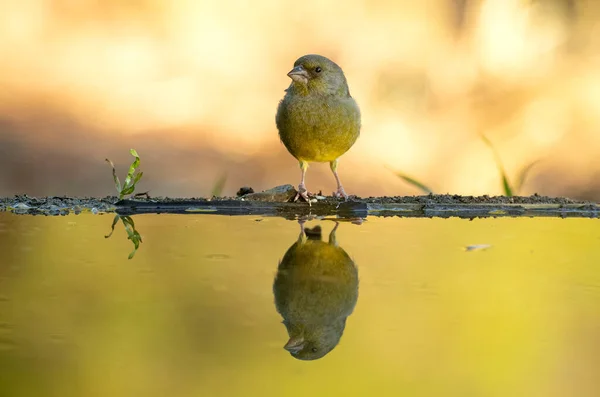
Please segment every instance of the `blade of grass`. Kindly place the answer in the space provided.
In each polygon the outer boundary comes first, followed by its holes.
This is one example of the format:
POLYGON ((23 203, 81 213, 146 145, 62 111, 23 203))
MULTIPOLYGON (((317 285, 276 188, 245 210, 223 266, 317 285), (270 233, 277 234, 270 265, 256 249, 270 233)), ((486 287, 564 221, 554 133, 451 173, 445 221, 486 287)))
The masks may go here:
POLYGON ((388 165, 384 165, 385 167, 386 168, 392 172, 398 177, 402 179, 406 182, 414 186, 426 194, 433 194, 433 191, 427 186, 423 183, 401 172, 395 170, 391 167, 388 165))
POLYGON ((222 193, 225 184, 227 180, 227 173, 224 173, 215 183, 213 187, 211 197, 219 197, 222 193))
POLYGON ((113 221, 111 227, 111 232, 107 235, 105 235, 105 238, 107 238, 111 237, 114 231, 115 226, 117 223, 120 217, 119 215, 115 215, 115 218, 114 216, 113 221))
POLYGON ((133 186, 125 187, 121 192, 120 198, 121 198, 126 195, 131 194, 134 192, 135 188, 135 186, 131 185, 133 186))
POLYGON ((141 178, 143 174, 143 172, 141 172, 135 176, 133 180, 129 185, 125 185, 121 193, 124 197, 124 195, 132 194, 135 190, 135 186, 137 183, 141 178))
POLYGON ((510 183, 507 176, 501 159, 499 154, 497 150, 489 139, 485 135, 481 134, 480 136, 484 143, 492 150, 497 167, 501 175, 502 180, 502 184, 505 195, 509 197, 513 196, 513 190, 510 185, 510 183))
POLYGON ((501 176, 502 176, 502 181, 504 192, 507 197, 512 197, 513 195, 513 190, 512 190, 506 175, 505 175, 503 171, 501 172, 503 172, 501 176))
POLYGON ((118 193, 120 193, 122 191, 120 181, 116 173, 116 170, 113 162, 107 158, 104 160, 110 164, 112 168, 112 172, 115 185, 116 188, 118 193))
POLYGON ((398 172, 395 174, 406 182, 414 186, 422 191, 427 194, 431 194, 433 193, 431 189, 423 183, 405 174, 398 172))
POLYGON ((523 168, 519 174, 515 188, 515 189, 518 193, 522 187, 523 186, 529 172, 533 167, 533 166, 537 164, 541 160, 535 160, 523 168))
MULTIPOLYGON (((124 186, 129 187, 134 176, 135 170, 139 167, 140 161, 140 159, 135 149, 130 149, 130 151, 131 155, 135 157, 135 159, 130 166, 125 181, 124 186)), ((135 183, 132 184, 135 185, 135 183)))
POLYGON ((143 176, 143 172, 141 170, 134 178, 132 184, 134 187, 137 184, 142 177, 143 176))
POLYGON ((116 170, 113 162, 109 159, 105 159, 111 166, 116 189, 119 195, 119 199, 123 199, 124 196, 130 194, 134 193, 135 189, 135 185, 139 182, 143 175, 143 172, 135 173, 140 164, 140 157, 135 149, 130 149, 130 154, 135 158, 130 166, 123 185, 121 185, 120 181, 116 173, 116 170))
POLYGON ((128 216, 125 216, 121 218, 125 228, 128 235, 128 239, 131 240, 134 245, 134 250, 129 254, 128 259, 132 259, 137 251, 141 242, 142 242, 142 238, 140 234, 136 230, 134 222, 132 218, 128 216))
POLYGON ((134 246, 134 250, 129 254, 128 259, 132 259, 137 251, 139 247, 140 243, 142 243, 142 237, 136 229, 133 219, 129 216, 125 216, 115 215, 111 227, 111 232, 104 238, 109 238, 113 233, 116 225, 119 219, 121 220, 128 236, 128 240, 131 240, 134 246))

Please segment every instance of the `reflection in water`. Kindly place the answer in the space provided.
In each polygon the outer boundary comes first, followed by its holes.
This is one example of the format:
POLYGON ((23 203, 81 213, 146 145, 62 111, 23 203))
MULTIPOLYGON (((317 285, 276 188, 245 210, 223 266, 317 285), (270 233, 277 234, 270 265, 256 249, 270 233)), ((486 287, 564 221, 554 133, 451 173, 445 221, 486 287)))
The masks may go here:
POLYGON ((289 248, 280 262, 273 287, 276 308, 283 318, 290 339, 284 347, 293 357, 303 360, 312 360, 321 358, 331 351, 339 342, 344 330, 347 318, 352 312, 358 299, 358 272, 353 260, 337 243, 336 238, 337 223, 331 232, 327 243, 321 240, 321 229, 318 225, 312 229, 305 229, 302 221, 300 221, 301 230, 298 240, 289 248))
MULTIPOLYGON (((280 217, 258 218, 254 215, 226 216, 198 214, 181 215, 171 214, 131 216, 144 240, 133 261, 126 258, 133 247, 119 219, 112 238, 103 240, 115 215, 31 216, 0 212, 0 397, 71 397, 258 396, 263 397, 352 396, 537 397, 598 397, 600 358, 600 236, 599 219, 507 218, 464 219, 371 217, 361 227, 340 222, 336 235, 342 247, 355 259, 360 279, 360 301, 349 318, 341 343, 321 360, 303 362, 281 349, 289 337, 275 308, 272 289, 278 262, 299 236, 299 225, 280 217), (463 248, 471 244, 490 244, 490 249, 467 252, 463 248)), ((335 306, 333 299, 299 284, 302 275, 322 275, 301 257, 298 266, 286 266, 300 242, 286 255, 275 290, 279 309, 293 326, 302 312, 322 312, 335 306)), ((304 240, 305 249, 327 247, 327 238, 335 223, 319 220, 323 231, 323 241, 304 240)), ((356 274, 349 264, 351 292, 348 306, 337 304, 347 313, 356 297, 356 274)), ((332 282, 328 292, 346 291, 332 282)), ((318 288, 320 283, 304 276, 318 288)))
POLYGON ((121 219, 127 233, 129 241, 130 239, 134 245, 134 250, 129 254, 128 259, 132 259, 139 247, 139 245, 142 241, 142 237, 136 229, 135 224, 133 220, 130 216, 125 216, 115 215, 111 227, 111 231, 108 235, 104 235, 106 239, 112 236, 115 227, 119 219, 121 219))

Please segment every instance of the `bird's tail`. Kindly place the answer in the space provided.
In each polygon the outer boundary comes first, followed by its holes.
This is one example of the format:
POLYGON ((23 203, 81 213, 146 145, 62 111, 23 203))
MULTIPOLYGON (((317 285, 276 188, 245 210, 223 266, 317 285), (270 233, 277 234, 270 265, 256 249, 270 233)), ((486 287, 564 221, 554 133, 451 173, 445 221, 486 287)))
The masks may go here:
POLYGON ((321 240, 322 238, 322 231, 320 225, 318 225, 312 228, 305 228, 304 230, 305 234, 309 240, 321 240))

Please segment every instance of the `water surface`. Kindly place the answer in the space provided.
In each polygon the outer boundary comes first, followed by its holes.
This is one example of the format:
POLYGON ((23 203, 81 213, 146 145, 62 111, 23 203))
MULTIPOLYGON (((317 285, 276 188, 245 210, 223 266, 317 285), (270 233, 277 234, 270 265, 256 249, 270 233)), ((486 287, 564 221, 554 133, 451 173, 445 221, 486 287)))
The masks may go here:
MULTIPOLYGON (((334 236, 340 250, 346 253, 351 262, 343 262, 328 241, 335 222, 328 220, 311 220, 305 227, 321 226, 323 243, 302 239, 301 244, 314 244, 287 267, 286 252, 299 241, 300 227, 296 221, 251 216, 173 215, 141 215, 132 217, 143 241, 132 259, 127 259, 134 246, 120 221, 109 239, 112 215, 26 216, 0 212, 0 396, 285 396, 330 395, 481 396, 596 396, 600 394, 600 227, 597 219, 506 218, 465 220, 461 219, 369 218, 361 225, 340 221, 334 236), (321 358, 300 361, 282 347, 291 339, 275 302, 279 292, 279 309, 300 321, 331 324, 345 320, 339 343, 321 358), (279 290, 272 288, 282 259, 286 281, 279 290), (354 283, 352 265, 358 276, 354 283)), ((335 342, 341 327, 292 326, 292 332, 306 332, 335 342)))

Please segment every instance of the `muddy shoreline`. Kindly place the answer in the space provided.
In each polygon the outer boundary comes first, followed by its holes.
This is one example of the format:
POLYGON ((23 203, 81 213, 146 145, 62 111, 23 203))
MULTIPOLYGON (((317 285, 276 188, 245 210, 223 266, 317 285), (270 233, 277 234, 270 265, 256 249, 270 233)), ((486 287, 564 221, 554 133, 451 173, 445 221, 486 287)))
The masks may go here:
POLYGON ((350 218, 372 216, 435 217, 457 217, 466 218, 512 216, 579 217, 596 218, 600 217, 600 207, 597 203, 574 200, 562 197, 549 197, 536 195, 511 197, 499 196, 424 195, 418 196, 374 197, 362 198, 351 196, 346 200, 330 197, 317 196, 309 206, 307 202, 288 202, 295 194, 295 190, 289 184, 262 192, 236 197, 190 198, 152 197, 119 200, 116 196, 96 197, 34 197, 23 195, 0 198, 0 211, 8 211, 18 214, 43 215, 61 215, 85 213, 115 213, 121 215, 156 213, 244 215, 282 216, 292 218, 308 215, 350 218))

